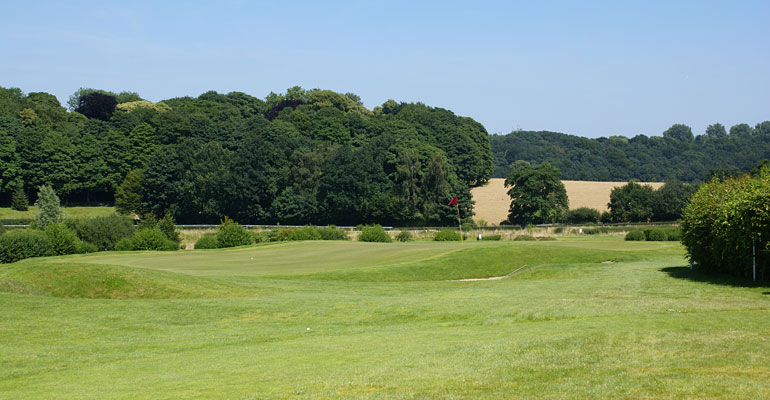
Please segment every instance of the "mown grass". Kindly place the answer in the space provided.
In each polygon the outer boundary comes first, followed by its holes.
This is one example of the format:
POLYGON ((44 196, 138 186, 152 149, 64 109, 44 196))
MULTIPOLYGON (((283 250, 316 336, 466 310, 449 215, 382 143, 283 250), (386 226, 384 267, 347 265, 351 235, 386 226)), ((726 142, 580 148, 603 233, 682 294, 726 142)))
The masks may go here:
POLYGON ((769 398, 770 302, 769 288, 730 281, 730 285, 687 273, 681 247, 673 243, 628 243, 619 238, 582 238, 552 242, 366 244, 353 242, 291 243, 235 249, 177 253, 103 254, 32 260, 0 267, 0 282, 21 281, 37 289, 22 293, 0 293, 3 322, 0 327, 0 398, 112 399, 117 398, 351 399, 646 398, 769 398), (108 299, 87 297, 79 286, 101 287, 98 280, 114 273, 124 278, 127 293, 150 281, 156 291, 150 298, 132 298, 112 290, 108 299), (508 273, 525 263, 531 266, 501 281, 453 282, 448 279, 508 273), (94 275, 77 285, 55 283, 54 276, 68 276, 80 267, 94 275))

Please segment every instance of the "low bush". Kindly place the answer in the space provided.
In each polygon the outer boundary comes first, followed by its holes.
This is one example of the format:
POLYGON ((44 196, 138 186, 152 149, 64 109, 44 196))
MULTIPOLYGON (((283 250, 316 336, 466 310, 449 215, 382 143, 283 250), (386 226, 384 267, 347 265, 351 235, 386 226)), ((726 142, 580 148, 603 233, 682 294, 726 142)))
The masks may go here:
POLYGON ((666 231, 668 241, 681 241, 682 239, 682 233, 680 229, 674 228, 670 229, 666 231))
POLYGON ((553 241, 557 240, 556 238, 549 236, 546 236, 542 237, 536 237, 536 240, 539 241, 553 241))
POLYGON ((294 241, 317 240, 322 240, 322 237, 318 229, 314 226, 306 226, 304 227, 295 229, 291 232, 289 236, 289 240, 294 241))
POLYGON ((0 263, 12 263, 24 259, 34 257, 49 256, 53 254, 53 247, 48 237, 43 233, 39 231, 24 229, 10 231, 4 234, 0 235, 0 263))
POLYGON ((179 249, 179 244, 168 238, 164 232, 157 226, 152 228, 145 228, 140 230, 130 237, 121 239, 115 246, 115 250, 124 251, 153 250, 162 251, 171 251, 179 249))
POLYGON ((365 242, 384 242, 388 243, 393 242, 391 238, 380 225, 371 225, 367 226, 363 226, 360 233, 358 240, 365 242))
POLYGON ((56 224, 51 224, 46 227, 43 232, 48 238, 52 247, 52 255, 64 255, 77 253, 79 242, 81 242, 73 231, 63 224, 58 223, 56 224))
POLYGON ((217 241, 217 248, 223 248, 247 245, 253 244, 253 238, 244 227, 238 224, 231 219, 225 218, 226 219, 222 222, 216 235, 217 241))
POLYGON ((273 228, 267 235, 269 241, 272 242, 286 241, 290 240, 291 235, 294 229, 295 228, 273 228))
POLYGON ((78 240, 76 248, 76 254, 80 254, 93 253, 98 251, 98 249, 95 244, 90 243, 80 240, 78 240))
POLYGON ((481 235, 481 240, 492 241, 497 241, 501 240, 501 235, 499 234, 495 234, 491 235, 481 235))
POLYGON ((349 240, 347 233, 344 230, 340 229, 333 225, 330 226, 318 228, 318 230, 321 235, 322 240, 349 240))
POLYGON ((115 215, 111 216, 77 219, 68 219, 64 221, 65 225, 73 231, 82 240, 95 245, 99 251, 113 250, 117 242, 122 239, 133 235, 135 231, 132 220, 130 218, 115 215))
POLYGON ((522 234, 522 235, 515 236, 513 239, 513 241, 533 241, 537 240, 534 236, 526 234, 522 234))
POLYGON ((567 222, 575 224, 578 224, 591 222, 595 223, 599 221, 600 217, 600 212, 595 209, 586 207, 582 207, 573 210, 569 210, 566 217, 567 222))
POLYGON ((396 234, 395 239, 399 241, 400 242, 407 242, 413 240, 413 236, 411 232, 404 230, 403 230, 396 234))
POLYGON ((667 236, 666 232, 662 229, 656 228, 652 229, 648 229, 644 231, 645 235, 645 239, 648 241, 665 241, 667 240, 667 236))
POLYGON ((6 228, 5 227, 2 223, 1 221, 0 224, 0 235, 6 232, 6 228))
POLYGON ((642 241, 646 240, 646 238, 644 232, 639 230, 633 230, 629 232, 625 235, 625 240, 630 241, 642 241))
POLYGON ((553 230, 554 234, 559 234, 563 233, 565 228, 561 226, 557 227, 553 230))
POLYGON ((453 229, 443 229, 435 234, 433 240, 436 241, 461 241, 462 238, 459 232, 457 232, 453 229))
POLYGON ((198 239, 194 245, 194 249, 217 249, 217 239, 215 233, 209 233, 205 234, 198 239))

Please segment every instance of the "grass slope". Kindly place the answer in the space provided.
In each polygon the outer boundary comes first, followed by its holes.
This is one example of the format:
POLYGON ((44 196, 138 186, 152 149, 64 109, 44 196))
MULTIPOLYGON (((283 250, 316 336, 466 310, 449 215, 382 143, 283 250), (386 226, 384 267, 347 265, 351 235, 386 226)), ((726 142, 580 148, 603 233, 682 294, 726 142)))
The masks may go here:
POLYGON ((175 288, 192 277, 203 287, 223 293, 221 298, 139 299, 62 298, 0 292, 3 322, 0 326, 0 396, 4 399, 93 399, 146 398, 308 399, 323 398, 359 399, 650 398, 769 398, 770 300, 767 287, 752 287, 738 281, 713 279, 688 272, 681 247, 671 243, 629 243, 614 239, 584 239, 572 241, 452 245, 418 244, 367 245, 360 243, 321 243, 335 249, 329 252, 310 243, 193 252, 194 259, 174 259, 166 254, 115 255, 64 257, 0 266, 0 283, 8 276, 34 283, 45 268, 93 265, 99 268, 127 261, 137 264, 114 271, 144 273, 175 288), (495 274, 530 261, 538 265, 503 281, 447 282, 447 276, 495 274), (266 259, 263 267, 238 262, 248 255, 266 259), (387 253, 395 255, 394 265, 388 266, 387 253), (295 257, 298 263, 280 262, 295 257))

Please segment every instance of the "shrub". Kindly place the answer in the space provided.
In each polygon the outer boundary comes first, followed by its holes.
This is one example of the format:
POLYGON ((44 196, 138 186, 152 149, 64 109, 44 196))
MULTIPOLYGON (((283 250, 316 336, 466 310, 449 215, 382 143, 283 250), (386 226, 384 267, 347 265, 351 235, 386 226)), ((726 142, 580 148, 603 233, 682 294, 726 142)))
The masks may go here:
POLYGON ((22 230, 14 230, 6 233, 0 236, 0 263, 11 263, 28 258, 52 255, 53 252, 51 243, 47 236, 41 232, 33 230, 24 229, 22 230))
POLYGON ((208 233, 210 234, 205 234, 198 239, 194 245, 194 249, 213 249, 217 248, 217 243, 216 234, 212 233, 208 233))
POLYGON ((460 241, 462 238, 459 232, 457 232, 453 229, 443 229, 435 234, 433 240, 436 241, 460 241))
POLYGON ((407 242, 413 240, 413 236, 411 232, 404 230, 403 230, 396 234, 395 239, 401 242, 407 242))
POLYGON ((680 229, 672 228, 666 232, 668 241, 681 241, 682 239, 682 233, 680 229))
POLYGON ((516 236, 512 239, 515 241, 533 241, 537 240, 534 236, 526 234, 524 234, 516 236))
POLYGON ((644 232, 639 230, 633 230, 629 232, 625 235, 625 240, 630 241, 644 241, 646 238, 644 232))
POLYGON ((173 241, 180 244, 181 240, 178 232, 176 229, 175 222, 172 216, 167 213, 164 217, 157 222, 157 226, 164 234, 168 239, 173 241))
POLYGON ((12 194, 10 207, 14 210, 19 211, 28 211, 28 199, 26 194, 21 186, 17 186, 17 187, 12 194))
POLYGON ((612 222, 611 214, 607 211, 603 211, 600 216, 599 221, 603 223, 608 223, 612 222))
POLYGON ((6 232, 6 229, 2 222, 0 222, 0 235, 1 235, 6 232))
POLYGON ((43 232, 48 238, 52 247, 52 255, 62 255, 73 254, 77 252, 79 239, 73 231, 63 224, 59 223, 60 224, 51 224, 46 227, 43 232))
POLYGON ((140 230, 130 237, 121 239, 115 246, 115 249, 120 251, 131 250, 149 250, 170 251, 179 249, 178 243, 169 239, 161 229, 157 227, 145 228, 140 230))
POLYGON ((393 240, 391 238, 380 225, 371 225, 362 227, 361 233, 358 239, 359 241, 368 242, 384 242, 389 243, 393 240))
POLYGON ((269 233, 264 231, 258 231, 248 230, 249 233, 252 237, 254 243, 260 243, 265 242, 269 240, 269 233))
POLYGON ((80 240, 78 240, 76 245, 76 249, 75 253, 80 254, 93 253, 98 251, 96 245, 80 240))
POLYGON ((84 219, 69 219, 64 221, 65 225, 74 231, 77 236, 82 240, 95 245, 99 251, 106 251, 113 250, 117 242, 124 238, 132 236, 135 231, 132 220, 126 217, 122 217, 117 215, 108 216, 84 219))
POLYGON ((306 226, 304 227, 295 229, 291 232, 289 236, 289 240, 295 241, 310 240, 322 240, 322 237, 318 229, 314 226, 306 226))
POLYGON ((736 178, 714 179, 704 185, 695 193, 683 212, 681 221, 682 241, 688 250, 694 267, 706 272, 726 273, 747 278, 753 278, 752 263, 752 243, 756 247, 756 280, 768 279, 770 270, 770 212, 767 207, 770 202, 770 168, 760 168, 756 176, 745 176, 736 178))
POLYGON ((291 235, 294 229, 292 228, 273 228, 268 234, 269 241, 273 242, 286 241, 290 240, 291 235))
POLYGON ((554 234, 559 234, 563 233, 565 228, 561 226, 554 228, 554 234))
POLYGON ((347 234, 344 230, 336 228, 336 226, 332 225, 330 226, 317 229, 321 235, 322 240, 347 240, 349 239, 347 234))
POLYGON ((486 241, 497 241, 501 240, 501 235, 499 234, 494 234, 492 235, 483 235, 481 236, 481 240, 486 241))
POLYGON ((217 247, 221 248, 231 247, 254 244, 252 237, 244 227, 238 224, 231 219, 225 217, 225 219, 220 226, 217 235, 216 233, 217 241, 217 247))
POLYGON ((583 207, 568 211, 566 219, 568 223, 578 224, 592 222, 594 223, 599 221, 600 217, 599 211, 595 209, 586 207, 583 207))
POLYGON ((645 236, 646 240, 651 241, 665 241, 667 240, 667 236, 666 232, 662 229, 656 228, 657 229, 653 229, 645 230, 645 236))
POLYGON ((36 220, 38 229, 43 229, 50 224, 60 223, 64 217, 64 212, 60 204, 60 201, 54 190, 49 186, 41 186, 39 189, 38 198, 35 204, 38 209, 38 214, 36 220))

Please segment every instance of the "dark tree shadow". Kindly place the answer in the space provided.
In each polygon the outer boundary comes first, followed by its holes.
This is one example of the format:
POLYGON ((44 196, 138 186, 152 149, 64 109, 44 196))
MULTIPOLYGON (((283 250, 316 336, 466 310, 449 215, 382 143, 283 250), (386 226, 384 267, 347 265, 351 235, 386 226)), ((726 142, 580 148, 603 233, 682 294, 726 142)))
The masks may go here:
MULTIPOLYGON (((749 279, 745 279, 723 274, 706 274, 699 271, 694 271, 686 266, 679 267, 666 267, 659 270, 664 272, 673 278, 689 280, 696 282, 701 282, 719 285, 736 287, 759 288, 770 288, 770 282, 754 282, 749 279)), ((767 291, 762 293, 770 296, 770 291, 767 291)))

